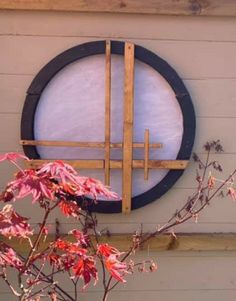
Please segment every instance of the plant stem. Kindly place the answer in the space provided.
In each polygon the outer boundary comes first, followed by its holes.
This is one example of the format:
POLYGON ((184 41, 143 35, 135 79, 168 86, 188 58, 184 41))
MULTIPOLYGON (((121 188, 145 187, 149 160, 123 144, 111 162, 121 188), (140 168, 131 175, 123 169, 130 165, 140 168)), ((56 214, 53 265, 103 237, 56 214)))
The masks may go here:
MULTIPOLYGON (((49 283, 53 284, 55 288, 56 289, 66 296, 70 301, 74 301, 73 297, 72 297, 64 290, 57 284, 54 284, 54 283, 51 278, 51 275, 47 276, 44 272, 41 272, 42 276, 47 279, 49 283)), ((39 271, 40 269, 34 264, 31 265, 33 266, 35 270, 39 271)))
MULTIPOLYGON (((101 263, 103 276, 103 286, 105 290, 106 288, 106 273, 103 257, 99 255, 98 257, 101 263)), ((93 230, 95 238, 97 244, 99 243, 99 239, 96 229, 96 223, 93 217, 92 213, 89 214, 91 215, 89 215, 92 221, 93 225, 93 230)))
POLYGON ((43 232, 43 230, 46 224, 46 222, 50 212, 50 209, 47 209, 45 213, 43 221, 41 225, 40 230, 34 243, 32 248, 31 249, 27 258, 25 264, 23 268, 23 272, 27 269, 33 256, 37 249, 43 232))
MULTIPOLYGON (((132 252, 152 238, 157 236, 165 232, 171 228, 177 225, 185 223, 185 222, 193 217, 193 214, 197 214, 202 211, 217 194, 229 181, 236 173, 236 168, 223 182, 208 199, 201 207, 193 212, 188 212, 188 215, 180 220, 175 220, 172 224, 171 221, 172 221, 174 217, 173 217, 162 227, 156 231, 148 235, 143 239, 137 245, 133 245, 130 249, 125 255, 122 259, 121 262, 125 260, 130 256, 132 252)), ((119 284, 119 282, 116 282, 110 289, 111 282, 113 278, 110 276, 104 291, 104 293, 102 301, 106 301, 108 296, 108 294, 115 286, 119 284)), ((203 186, 203 183, 201 183, 198 188, 198 192, 195 194, 197 195, 199 194, 199 190, 202 190, 203 186)), ((207 166, 207 164, 204 168, 203 177, 204 180, 205 178, 207 166)), ((182 211, 182 210, 186 208, 186 204, 189 203, 189 199, 187 202, 177 213, 182 211)), ((207 158, 207 162, 208 164, 209 156, 209 152, 207 158)), ((199 196, 198 195, 197 201, 199 200, 199 196)), ((194 206, 197 205, 195 201, 194 206)))

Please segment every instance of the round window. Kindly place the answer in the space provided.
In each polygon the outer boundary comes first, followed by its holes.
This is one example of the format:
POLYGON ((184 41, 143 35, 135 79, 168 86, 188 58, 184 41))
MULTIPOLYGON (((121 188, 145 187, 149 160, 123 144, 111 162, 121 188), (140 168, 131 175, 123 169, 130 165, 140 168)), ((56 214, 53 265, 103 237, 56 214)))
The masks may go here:
MULTIPOLYGON (((83 147, 78 146, 74 147, 66 146, 24 145, 25 154, 32 159, 45 159, 80 160, 85 162, 103 162, 105 158, 104 147, 86 147, 86 143, 95 144, 104 143, 105 124, 105 61, 106 41, 96 41, 74 47, 60 54, 46 65, 35 78, 28 90, 22 115, 21 140, 50 141, 64 141, 85 143, 83 147)), ((149 160, 156 162, 171 162, 184 160, 189 160, 195 136, 195 116, 191 99, 182 81, 175 71, 163 60, 155 54, 142 47, 135 45, 134 52, 134 96, 133 143, 132 158, 138 162, 144 161, 144 133, 148 128, 150 143, 149 160), (135 147, 138 143, 142 147, 135 147)), ((111 145, 117 145, 110 149, 110 159, 114 162, 122 162, 123 152, 124 101, 124 42, 111 41, 111 94, 110 133, 111 145)), ((148 172, 148 179, 144 179, 144 168, 132 168, 132 192, 131 209, 139 208, 159 198, 172 187, 183 172, 183 168, 173 167, 163 164, 164 168, 151 168, 148 172)), ((98 212, 121 212, 122 200, 118 201, 105 200, 99 199, 92 209, 98 212)), ((110 184, 113 190, 122 195, 122 168, 112 168, 110 172, 110 184)), ((85 165, 86 169, 81 169, 80 174, 104 180, 104 171, 101 167, 93 169, 93 165, 85 165)))

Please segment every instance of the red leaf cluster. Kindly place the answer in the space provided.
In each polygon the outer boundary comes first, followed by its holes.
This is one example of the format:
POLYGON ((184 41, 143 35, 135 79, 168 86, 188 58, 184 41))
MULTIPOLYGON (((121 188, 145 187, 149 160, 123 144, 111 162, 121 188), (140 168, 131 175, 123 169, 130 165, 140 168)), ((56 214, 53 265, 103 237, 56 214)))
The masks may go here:
POLYGON ((81 245, 87 244, 86 239, 82 233, 77 230, 73 230, 74 236, 78 238, 76 242, 73 243, 65 240, 59 239, 55 242, 53 246, 55 251, 49 255, 48 259, 49 259, 50 264, 62 269, 67 270, 67 271, 72 270, 75 277, 82 278, 84 282, 84 287, 88 285, 92 278, 94 278, 96 282, 98 278, 98 273, 96 268, 96 264, 95 257, 87 255, 88 250, 81 245), (57 251, 61 252, 58 255, 57 251))
POLYGON ((122 277, 126 274, 129 273, 128 270, 128 265, 124 262, 119 261, 118 259, 119 257, 122 253, 115 248, 107 244, 100 244, 97 249, 99 254, 100 254, 104 257, 105 261, 105 266, 106 268, 113 278, 120 282, 126 282, 126 280, 122 277))
POLYGON ((48 163, 42 166, 42 168, 38 171, 38 175, 46 175, 51 178, 59 184, 62 191, 67 192, 75 196, 87 196, 93 199, 95 199, 100 195, 104 196, 111 199, 119 199, 116 193, 112 192, 104 185, 98 180, 86 177, 80 177, 76 170, 69 165, 61 161, 56 161, 54 162, 48 163))
MULTIPOLYGON (((40 206, 45 209, 45 218, 40 225, 39 235, 33 244, 29 239, 32 249, 26 262, 22 262, 17 256, 14 250, 9 247, 2 244, 0 246, 0 266, 10 266, 20 270, 29 272, 36 260, 40 260, 44 263, 48 262, 54 268, 59 271, 68 271, 75 278, 82 278, 85 288, 93 278, 96 284, 98 277, 98 272, 96 266, 96 259, 102 259, 107 270, 114 279, 121 282, 125 282, 123 277, 127 272, 127 264, 118 260, 122 253, 115 248, 106 244, 97 245, 97 250, 92 249, 92 244, 87 234, 89 227, 87 227, 84 233, 75 228, 68 233, 73 235, 74 242, 69 241, 58 237, 48 248, 41 252, 38 248, 43 234, 45 239, 48 234, 47 221, 48 216, 51 211, 58 206, 64 216, 82 219, 82 210, 75 201, 77 197, 87 197, 93 201, 102 196, 106 199, 118 199, 117 195, 99 181, 88 177, 81 177, 73 167, 61 161, 57 161, 45 164, 37 170, 31 169, 22 170, 16 163, 17 159, 29 159, 23 155, 15 153, 10 153, 0 156, 0 161, 8 160, 17 166, 20 170, 15 176, 14 180, 8 183, 7 187, 0 196, 0 201, 7 202, 14 200, 22 199, 31 195, 33 203, 39 203, 40 206)), ((0 234, 8 237, 15 236, 15 237, 28 238, 32 233, 28 220, 14 211, 12 205, 7 204, 0 212, 0 234)), ((29 282, 33 285, 33 278, 29 276, 29 282)), ((96 223, 92 221, 92 226, 96 228, 96 223)))
POLYGON ((29 158, 19 153, 12 152, 8 152, 10 153, 7 153, 0 155, 0 162, 7 160, 12 162, 16 162, 18 159, 22 159, 30 161, 29 160, 29 158))
POLYGON ((229 195, 233 201, 236 201, 236 192, 234 188, 233 187, 229 187, 228 190, 227 195, 229 195))
POLYGON ((38 175, 38 171, 31 169, 23 171, 18 172, 16 176, 16 180, 13 181, 8 184, 8 190, 12 191, 16 199, 20 199, 24 198, 29 195, 32 195, 32 201, 33 203, 39 200, 44 198, 52 200, 55 198, 54 193, 54 185, 46 175, 38 175))
POLYGON ((117 257, 121 255, 122 253, 112 246, 111 246, 106 243, 107 244, 102 244, 98 245, 97 250, 98 253, 107 258, 108 257, 111 255, 116 255, 117 257))
MULTIPOLYGON (((40 202, 44 199, 54 201, 58 200, 63 201, 60 205, 60 209, 64 215, 74 217, 79 215, 79 210, 73 202, 70 206, 68 202, 74 199, 74 198, 84 196, 95 200, 98 196, 102 196, 108 199, 119 199, 116 193, 112 192, 104 185, 100 181, 86 177, 81 177, 73 167, 61 161, 56 161, 50 163, 44 164, 40 169, 36 170, 31 169, 21 170, 16 174, 16 178, 8 184, 6 190, 0 195, 0 199, 6 202, 12 200, 25 198, 27 196, 31 195, 33 203, 40 202)), ((9 160, 14 163, 18 158, 25 159, 29 159, 23 155, 15 153, 8 153, 0 156, 0 162, 4 160, 9 160)))
POLYGON ((93 277, 95 280, 95 284, 98 279, 98 274, 97 270, 95 266, 95 261, 93 257, 91 256, 84 256, 78 259, 78 260, 73 267, 73 271, 76 277, 82 278, 84 281, 84 287, 86 287, 93 277))
POLYGON ((9 204, 4 206, 2 210, 0 212, 0 234, 1 234, 7 237, 17 237, 26 238, 31 235, 32 235, 32 229, 31 231, 30 226, 27 222, 28 218, 23 217, 18 214, 13 210, 12 205, 9 205, 9 204))
POLYGON ((0 245, 0 266, 4 267, 8 266, 13 267, 20 271, 21 270, 23 266, 23 262, 18 258, 14 250, 8 246, 4 243, 2 242, 0 245))
POLYGON ((80 246, 78 242, 74 243, 65 240, 59 239, 58 238, 54 244, 54 246, 55 248, 65 252, 68 254, 70 254, 83 255, 87 253, 87 250, 81 247, 80 246))
POLYGON ((75 218, 79 216, 81 209, 76 203, 77 202, 72 201, 62 200, 59 204, 58 206, 60 209, 63 215, 65 215, 67 217, 75 217, 75 218))

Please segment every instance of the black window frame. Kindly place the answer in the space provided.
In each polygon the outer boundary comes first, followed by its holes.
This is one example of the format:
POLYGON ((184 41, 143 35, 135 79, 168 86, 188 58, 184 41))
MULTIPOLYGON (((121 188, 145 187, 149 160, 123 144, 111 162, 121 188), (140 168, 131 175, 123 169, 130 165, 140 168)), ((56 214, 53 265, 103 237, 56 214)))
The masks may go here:
MULTIPOLYGON (((52 78, 61 70, 69 64, 81 59, 92 55, 105 54, 106 41, 94 41, 78 45, 65 51, 57 56, 42 68, 33 80, 28 90, 23 109, 21 121, 21 140, 35 140, 34 133, 34 120, 36 109, 43 91, 52 78)), ((190 159, 195 137, 196 125, 196 119, 193 104, 190 96, 182 80, 175 70, 164 60, 154 53, 139 45, 135 45, 135 58, 156 70, 169 84, 173 90, 183 115, 183 133, 181 145, 176 160, 188 160, 190 159)), ((158 199, 168 191, 183 174, 184 170, 169 170, 166 176, 157 184, 146 192, 132 198, 131 203, 131 210, 142 207, 158 199)), ((108 201, 103 200, 91 205, 91 210, 96 212, 105 213, 117 213, 122 212, 122 202, 115 200, 108 201)), ((125 42, 121 41, 111 41, 111 54, 124 55, 124 48, 125 42)), ((31 159, 41 159, 35 146, 23 146, 25 154, 31 159)))

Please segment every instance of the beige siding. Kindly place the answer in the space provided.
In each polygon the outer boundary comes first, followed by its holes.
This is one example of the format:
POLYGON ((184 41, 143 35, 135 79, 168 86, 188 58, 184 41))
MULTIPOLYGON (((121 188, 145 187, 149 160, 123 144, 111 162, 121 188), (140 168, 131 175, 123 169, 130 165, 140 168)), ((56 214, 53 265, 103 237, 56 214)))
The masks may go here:
MULTIPOLYGON (((236 158, 236 143, 232 132, 235 127, 236 113, 236 94, 235 90, 236 76, 236 65, 234 57, 236 50, 235 38, 236 34, 235 26, 236 20, 232 18, 217 18, 167 17, 132 15, 121 15, 33 12, 8 12, 0 11, 0 18, 0 81, 1 100, 0 117, 1 152, 20 150, 19 139, 21 111, 23 104, 26 90, 35 75, 45 63, 62 51, 77 44, 96 39, 107 38, 129 39, 154 51, 164 58, 174 66, 184 80, 192 96, 197 116, 197 132, 194 150, 202 153, 202 145, 209 139, 221 139, 225 149, 225 153, 215 157, 225 165, 223 176, 227 175, 232 169, 236 158)), ((171 213, 194 188, 195 169, 194 164, 190 163, 189 167, 182 178, 176 183, 175 188, 159 201, 133 213, 129 216, 102 216, 103 224, 115 224, 112 228, 119 232, 131 230, 141 223, 148 228, 153 228, 156 222, 160 223, 166 220, 171 213), (130 224, 130 228, 125 227, 130 224)), ((217 200, 215 205, 205 213, 196 227, 193 221, 186 231, 228 231, 235 232, 236 230, 231 208, 234 205, 224 206, 217 200)), ((0 187, 4 186, 5 180, 10 178, 13 169, 5 167, 1 170, 0 187)), ((37 213, 33 220, 37 222, 37 213)), ((224 200, 223 205, 228 201, 224 200)))
POLYGON ((88 13, 48 12, 23 12, 8 11, 7 13, 1 10, 0 27, 0 34, 5 35, 18 35, 49 36, 60 36, 65 37, 72 36, 98 37, 124 38, 126 39, 130 38, 168 40, 174 40, 213 41, 236 41, 235 28, 235 18, 223 17, 225 18, 187 17, 180 16, 178 17, 171 16, 143 15, 118 14, 88 13))
MULTIPOLYGON (((235 274, 236 268, 233 263, 236 259, 236 253, 229 253, 223 252, 217 254, 206 252, 204 254, 198 253, 176 252, 154 253, 150 252, 149 256, 158 260, 159 269, 155 274, 145 273, 137 273, 127 278, 127 284, 119 285, 110 296, 110 300, 119 300, 122 298, 134 300, 143 300, 143 298, 151 301, 158 300, 170 301, 174 299, 178 301, 182 300, 187 301, 191 296, 191 300, 202 300, 206 301, 211 300, 228 301, 235 300, 236 293, 235 284, 235 274)), ((96 286, 91 285, 88 290, 88 293, 81 293, 81 300, 92 300, 96 301, 101 300, 102 290, 102 283, 98 282, 96 286)), ((14 301, 15 299, 7 293, 7 288, 4 283, 0 282, 0 294, 4 297, 3 301, 14 301)), ((72 285, 63 274, 58 280, 63 281, 64 287, 70 292, 74 291, 72 285)), ((148 256, 145 252, 138 255, 137 259, 141 261, 148 256)), ((13 280, 16 275, 13 274, 11 276, 13 280)))
MULTIPOLYGON (((141 291, 131 291, 125 292, 121 291, 117 292, 113 292, 110 297, 111 300, 116 301, 120 301, 121 299, 130 300, 141 301, 145 299, 145 301, 161 300, 162 301, 169 301, 174 299, 176 301, 186 301, 191 299, 192 301, 207 300, 221 301, 224 300, 230 301, 234 301, 236 296, 236 290, 228 290, 222 289, 210 290, 206 289, 200 290, 199 289, 195 290, 179 290, 172 290, 152 291, 148 290, 148 291, 143 290, 141 291)), ((84 292, 86 293, 81 293, 80 300, 85 301, 89 300, 92 301, 102 300, 102 294, 99 292, 88 292, 90 293, 84 292)), ((15 301, 18 299, 11 297, 13 296, 8 293, 3 292, 1 295, 4 301, 15 301)))
MULTIPOLYGON (((121 39, 129 39, 139 44, 147 47, 159 54, 174 66, 184 80, 193 98, 197 117, 197 134, 194 150, 202 153, 202 145, 209 139, 221 139, 225 149, 225 154, 216 157, 217 160, 222 161, 225 167, 222 177, 231 171, 236 152, 236 143, 230 134, 235 125, 236 111, 235 107, 236 99, 235 87, 236 77, 234 54, 236 49, 235 38, 235 20, 230 18, 165 17, 133 15, 80 14, 25 12, 2 12, 0 14, 0 40, 1 44, 0 55, 0 77, 1 81, 0 88, 2 98, 1 102, 0 115, 1 152, 20 150, 19 142, 19 132, 20 116, 25 96, 25 92, 33 77, 45 63, 62 51, 77 44, 96 39, 115 37, 121 39), (141 24, 143 31, 137 30, 141 24), (122 27, 117 25, 122 23, 122 27)), ((194 186, 195 171, 194 164, 191 163, 184 176, 176 183, 175 188, 159 201, 133 213, 129 217, 117 215, 102 217, 103 224, 112 223, 117 232, 127 231, 126 225, 131 225, 129 229, 133 229, 142 222, 149 228, 153 228, 157 222, 159 223, 165 221, 172 210, 178 208, 179 203, 189 194, 194 186), (169 210, 164 207, 171 204, 169 210), (120 228, 116 225, 122 222, 120 228), (164 204, 163 210, 160 205, 164 204)), ((235 231, 234 218, 230 218, 232 211, 230 206, 223 206, 224 211, 217 205, 213 205, 213 209, 204 214, 197 227, 191 222, 192 226, 187 230, 204 232, 211 231, 235 231)), ((1 173, 0 187, 4 187, 5 179, 10 178, 12 171, 5 166, 1 173)), ((37 215, 33 218, 37 223, 37 215)))
MULTIPOLYGON (((235 138, 236 120, 236 18, 169 17, 137 15, 69 13, 29 12, 0 11, 0 93, 1 97, 0 116, 0 152, 22 150, 19 145, 21 112, 27 87, 40 68, 56 55, 68 48, 87 41, 111 38, 131 41, 151 49, 169 62, 180 74, 192 96, 197 116, 197 134, 194 148, 195 152, 202 152, 202 145, 209 139, 221 139, 226 153, 214 156, 225 166, 223 174, 216 175, 220 177, 227 175, 236 164, 236 142, 235 138)), ((236 253, 227 252, 215 253, 171 253, 165 252, 151 255, 159 258, 160 271, 153 275, 137 275, 137 282, 131 279, 125 287, 111 295, 114 301, 126 298, 151 301, 156 300, 201 300, 230 301, 236 299, 235 276, 236 268, 235 261, 236 253)), ((184 200, 194 189, 195 168, 192 162, 182 178, 176 183, 175 187, 159 200, 126 216, 122 215, 98 215, 102 229, 107 227, 113 232, 128 232, 136 230, 142 223, 144 230, 155 229, 156 225, 162 223, 182 204, 184 200)), ((235 218, 236 204, 228 199, 217 198, 201 216, 197 225, 193 220, 177 230, 184 232, 236 232, 236 222, 235 218)), ((24 214, 32 216, 32 222, 36 223, 40 221, 39 211, 30 206, 30 200, 15 204, 24 214)), ((0 187, 3 187, 6 180, 10 179, 13 169, 4 164, 0 170, 0 187)), ((90 289, 89 295, 83 294, 81 300, 99 300, 101 286, 90 289)), ((13 300, 0 280, 1 301, 13 300)), ((60 218, 62 231, 66 231, 71 226, 66 219, 60 218)), ((55 215, 50 222, 54 222, 55 215)))
MULTIPOLYGON (((188 41, 156 40, 132 39, 133 42, 149 49, 157 53, 171 64, 176 69, 183 79, 229 78, 236 78, 236 63, 233 58, 236 50, 236 42, 204 41, 188 41)), ((8 35, 4 36, 0 36, 1 52, 0 62, 1 64, 1 74, 16 74, 33 75, 51 59, 58 54, 70 47, 92 40, 99 40, 99 37, 94 38, 90 37, 51 37, 45 36, 8 35)))

